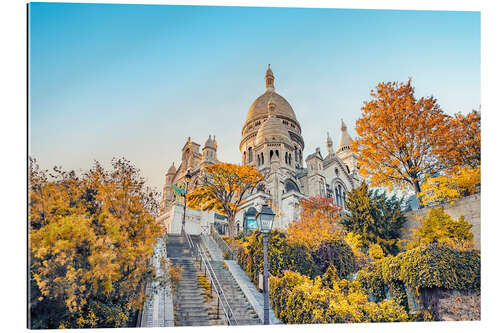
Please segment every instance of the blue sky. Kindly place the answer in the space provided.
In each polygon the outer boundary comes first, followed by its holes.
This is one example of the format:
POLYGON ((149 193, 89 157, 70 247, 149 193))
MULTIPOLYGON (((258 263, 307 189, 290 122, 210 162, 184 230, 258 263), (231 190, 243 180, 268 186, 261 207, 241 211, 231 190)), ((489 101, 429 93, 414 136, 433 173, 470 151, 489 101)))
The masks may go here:
POLYGON ((44 169, 58 164, 67 169, 88 169, 94 159, 107 163, 114 157, 125 156, 141 169, 151 186, 161 189, 165 172, 173 161, 179 166, 181 149, 188 136, 202 145, 210 134, 216 134, 219 145, 218 158, 224 161, 237 163, 241 160, 238 148, 241 130, 247 111, 254 99, 264 92, 264 74, 269 62, 274 72, 276 90, 290 102, 302 127, 307 155, 319 147, 325 152, 326 131, 330 132, 336 146, 342 117, 351 135, 355 136, 354 125, 364 101, 369 100, 369 92, 381 81, 403 81, 412 76, 417 96, 435 96, 445 113, 468 112, 480 105, 480 14, 475 12, 401 11, 373 10, 175 6, 157 5, 120 5, 31 3, 29 10, 29 89, 29 154, 37 158, 44 169))

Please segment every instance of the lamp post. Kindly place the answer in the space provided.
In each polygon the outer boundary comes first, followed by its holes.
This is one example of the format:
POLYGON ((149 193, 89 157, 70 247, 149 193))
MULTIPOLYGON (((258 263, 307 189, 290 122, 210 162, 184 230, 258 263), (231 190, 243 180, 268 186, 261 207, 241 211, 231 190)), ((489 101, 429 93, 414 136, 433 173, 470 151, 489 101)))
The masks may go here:
POLYGON ((182 222, 182 229, 181 233, 184 233, 185 231, 185 220, 187 201, 187 195, 188 185, 191 178, 191 175, 189 170, 188 169, 185 175, 185 182, 184 199, 183 219, 182 222))
POLYGON ((268 237, 271 230, 275 214, 269 206, 266 204, 262 206, 260 213, 258 211, 257 217, 259 228, 263 235, 264 253, 264 274, 263 278, 264 304, 264 325, 269 325, 269 301, 268 278, 268 246, 268 237))

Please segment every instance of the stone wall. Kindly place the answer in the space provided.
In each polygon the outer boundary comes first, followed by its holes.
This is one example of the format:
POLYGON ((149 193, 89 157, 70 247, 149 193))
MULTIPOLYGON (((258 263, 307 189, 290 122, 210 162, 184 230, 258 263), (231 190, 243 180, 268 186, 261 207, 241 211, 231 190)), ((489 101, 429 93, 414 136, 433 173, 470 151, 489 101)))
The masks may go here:
POLYGON ((447 321, 475 321, 481 319, 481 303, 480 294, 476 292, 472 292, 451 290, 447 290, 442 292, 439 302, 439 314, 442 320, 447 321))
MULTIPOLYGON (((481 212, 480 193, 459 200, 452 204, 439 205, 453 218, 456 219, 463 215, 464 217, 472 226, 471 230, 474 236, 474 240, 475 246, 479 249, 481 248, 480 237, 480 218, 481 212)), ((424 208, 411 211, 407 214, 407 222, 404 228, 403 237, 407 239, 411 236, 411 229, 420 225, 419 219, 424 218, 429 212, 430 208, 424 208)))

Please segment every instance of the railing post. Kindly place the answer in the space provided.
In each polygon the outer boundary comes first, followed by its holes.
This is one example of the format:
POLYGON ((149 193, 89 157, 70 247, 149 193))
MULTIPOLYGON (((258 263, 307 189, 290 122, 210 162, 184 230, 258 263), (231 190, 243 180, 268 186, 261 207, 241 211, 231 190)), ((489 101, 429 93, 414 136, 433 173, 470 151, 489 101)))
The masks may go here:
POLYGON ((219 306, 220 300, 219 302, 220 298, 221 297, 217 297, 217 319, 219 319, 219 306))

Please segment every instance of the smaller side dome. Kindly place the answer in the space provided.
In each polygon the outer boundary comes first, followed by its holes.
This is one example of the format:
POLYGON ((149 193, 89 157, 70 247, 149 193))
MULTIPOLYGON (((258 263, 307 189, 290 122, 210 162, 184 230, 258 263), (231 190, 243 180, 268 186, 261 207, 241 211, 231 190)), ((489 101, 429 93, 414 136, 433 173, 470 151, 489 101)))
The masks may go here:
POLYGON ((167 175, 171 175, 173 174, 175 175, 177 170, 176 169, 175 165, 174 164, 173 162, 171 166, 168 170, 167 175))
POLYGON ((341 118, 341 131, 337 148, 337 153, 344 150, 350 150, 351 145, 353 140, 352 139, 347 131, 347 128, 345 124, 341 118))
POLYGON ((210 134, 209 137, 206 141, 204 145, 204 147, 216 149, 216 145, 214 139, 215 141, 215 135, 213 140, 210 134))

